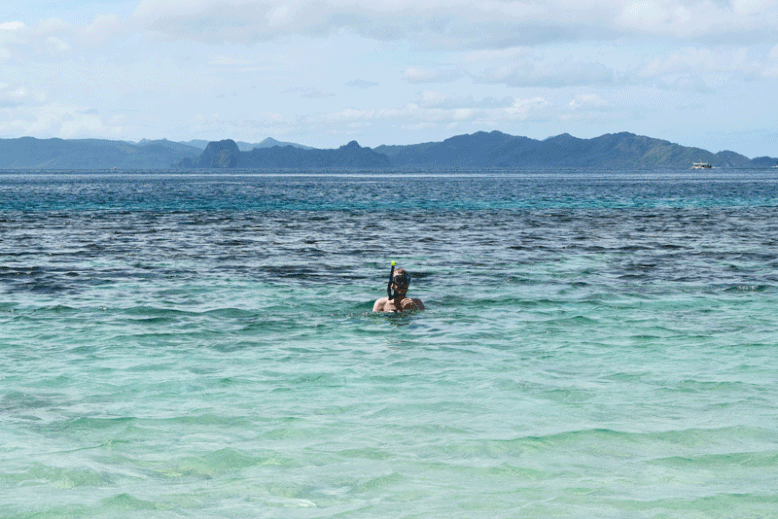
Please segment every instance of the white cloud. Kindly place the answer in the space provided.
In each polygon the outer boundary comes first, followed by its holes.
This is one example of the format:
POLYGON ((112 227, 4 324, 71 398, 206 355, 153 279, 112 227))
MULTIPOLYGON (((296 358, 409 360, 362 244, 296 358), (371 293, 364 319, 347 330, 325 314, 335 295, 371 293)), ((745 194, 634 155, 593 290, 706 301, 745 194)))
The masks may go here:
POLYGON ((29 86, 18 84, 14 84, 0 83, 0 108, 7 107, 15 107, 25 105, 38 105, 44 102, 46 97, 42 92, 33 91, 29 86))
POLYGON ((416 102, 410 102, 398 107, 366 108, 351 108, 299 115, 262 113, 249 116, 237 121, 226 122, 212 116, 190 122, 190 128, 195 132, 214 134, 214 128, 221 128, 216 134, 229 135, 238 130, 252 131, 259 126, 266 133, 276 136, 297 136, 298 141, 319 146, 328 147, 321 141, 330 139, 336 147, 352 137, 361 142, 373 134, 374 145, 397 143, 398 137, 386 132, 390 128, 403 134, 403 139, 409 139, 407 131, 422 132, 432 132, 445 138, 456 132, 475 131, 479 129, 504 128, 530 121, 547 119, 552 106, 547 100, 538 97, 523 99, 508 98, 504 99, 457 97, 427 91, 421 94, 416 102), (312 136, 320 142, 308 142, 312 136))
POLYGON ((666 23, 672 20, 671 14, 666 7, 655 1, 648 0, 631 2, 623 8, 620 19, 623 24, 638 28, 645 28, 650 29, 660 24, 666 23))
POLYGON ((468 69, 467 75, 477 83, 490 84, 499 84, 511 87, 527 87, 560 88, 583 85, 602 84, 616 84, 619 73, 610 66, 598 61, 593 61, 583 58, 588 55, 597 56, 598 59, 608 59, 601 50, 578 48, 575 55, 565 55, 559 52, 551 53, 536 50, 531 48, 522 47, 509 49, 470 51, 463 57, 462 66, 468 69))
POLYGON ((289 24, 291 20, 291 8, 287 5, 283 5, 269 10, 264 14, 270 27, 277 27, 289 24))
POLYGON ((451 109, 482 109, 486 110, 495 109, 508 109, 514 106, 516 102, 514 98, 507 96, 501 99, 491 97, 487 97, 477 100, 470 96, 454 96, 432 91, 425 91, 421 93, 421 99, 416 103, 420 106, 426 108, 451 109))
POLYGON ((45 39, 47 53, 52 56, 64 54, 71 50, 70 45, 61 39, 53 36, 50 36, 45 39))
POLYGON ((681 91, 686 91, 705 94, 714 92, 714 90, 708 86, 706 82, 701 77, 690 75, 682 75, 665 86, 672 90, 681 91))
POLYGON ((502 84, 512 87, 538 87, 555 88, 578 85, 604 84, 613 83, 614 79, 614 72, 602 63, 586 62, 571 58, 567 58, 559 61, 545 61, 532 58, 515 61, 505 62, 493 67, 488 67, 472 74, 474 79, 478 82, 490 84, 502 84))
POLYGON ((690 48, 686 47, 657 57, 637 69, 635 73, 638 78, 645 79, 658 79, 668 84, 676 82, 681 77, 688 78, 680 82, 689 86, 689 78, 694 78, 693 82, 697 85, 696 90, 701 85, 702 77, 710 77, 712 81, 720 82, 729 79, 746 79, 764 76, 764 71, 770 68, 772 50, 765 53, 752 51, 745 47, 711 48, 690 48))
POLYGON ((769 52, 766 59, 761 71, 762 73, 762 77, 772 79, 778 79, 778 45, 775 45, 769 52))
POLYGON ((731 0, 732 11, 740 16, 758 16, 776 7, 777 2, 774 0, 731 0))
POLYGON ((606 0, 602 2, 562 0, 529 1, 523 0, 418 0, 375 1, 370 0, 266 0, 260 3, 248 0, 140 0, 133 18, 147 27, 173 37, 212 42, 257 42, 290 35, 324 36, 341 31, 380 41, 410 40, 425 46, 455 50, 478 49, 496 49, 556 42, 589 41, 641 38, 645 35, 671 36, 681 40, 709 35, 719 38, 759 37, 767 42, 777 34, 776 0, 734 0, 730 3, 710 0, 606 0))
POLYGON ((49 35, 60 35, 70 30, 73 26, 58 18, 47 18, 39 20, 37 24, 30 27, 31 31, 36 35, 40 36, 49 35))
POLYGON ((12 59, 22 61, 60 56, 70 50, 70 46, 66 40, 67 25, 59 19, 46 19, 40 21, 35 25, 29 26, 21 22, 7 22, 0 25, 0 54, 6 60, 12 59))
POLYGON ((56 60, 60 60, 69 55, 82 55, 92 52, 99 52, 116 43, 125 44, 137 29, 133 24, 115 14, 97 14, 89 24, 73 24, 58 18, 48 18, 37 20, 33 23, 11 22, 0 24, 0 58, 16 60, 22 62, 56 60))
POLYGON ((403 74, 403 78, 410 83, 445 83, 452 82, 464 77, 464 73, 460 71, 452 69, 422 69, 415 67, 408 67, 403 74))
POLYGON ((624 116, 625 108, 607 99, 603 98, 601 94, 588 92, 577 94, 570 100, 565 109, 561 110, 558 115, 559 119, 566 122, 573 121, 623 120, 624 116))
POLYGON ((13 49, 20 43, 22 34, 26 28, 25 24, 18 21, 8 22, 0 24, 0 60, 10 60, 14 55, 13 49))
POLYGON ((85 27, 79 27, 76 29, 80 41, 85 45, 91 47, 99 46, 120 37, 125 37, 134 28, 126 20, 122 20, 115 14, 100 14, 96 16, 91 24, 85 27))
POLYGON ((568 107, 573 110, 579 111, 584 110, 604 110, 613 108, 613 103, 610 102, 604 99, 598 94, 585 93, 583 94, 578 94, 569 102, 568 107))
POLYGON ((106 122, 94 111, 77 107, 58 104, 49 104, 41 106, 12 108, 0 111, 0 135, 7 135, 13 137, 24 135, 66 138, 83 138, 99 136, 106 137, 121 136, 126 128, 113 122, 106 122))
POLYGON ((25 28, 25 23, 18 21, 14 21, 12 22, 8 22, 0 23, 0 31, 5 31, 10 32, 19 30, 25 28))
MULTIPOLYGON (((15 33, 23 45, 43 47, 43 52, 59 54, 76 50, 76 44, 89 48, 127 37, 132 33, 161 34, 170 39, 196 40, 210 44, 233 43, 252 44, 291 36, 324 37, 337 33, 381 41, 406 40, 422 48, 456 51, 499 49, 589 41, 638 41, 648 35, 687 40, 693 38, 718 41, 757 40, 766 42, 778 40, 778 11, 775 0, 616 0, 593 1, 551 0, 528 1, 524 0, 394 0, 263 0, 140 0, 129 20, 114 13, 95 14, 90 24, 69 24, 55 18, 40 20, 29 26, 18 20, 0 23, 0 57, 7 59, 14 51, 8 47, 9 35, 15 33)), ((435 72, 408 69, 406 73, 408 81, 429 82, 425 77, 435 72)), ((456 75, 453 71, 439 70, 431 81, 451 81, 456 75)))
POLYGON ((344 125, 363 124, 378 124, 389 122, 396 124, 432 126, 443 126, 464 123, 474 123, 489 127, 496 127, 508 122, 518 122, 536 117, 545 118, 547 109, 552 105, 543 98, 515 99, 511 98, 498 101, 491 99, 477 101, 470 98, 454 98, 426 91, 418 102, 410 103, 401 108, 365 109, 347 109, 303 118, 304 124, 318 126, 338 124, 344 125))

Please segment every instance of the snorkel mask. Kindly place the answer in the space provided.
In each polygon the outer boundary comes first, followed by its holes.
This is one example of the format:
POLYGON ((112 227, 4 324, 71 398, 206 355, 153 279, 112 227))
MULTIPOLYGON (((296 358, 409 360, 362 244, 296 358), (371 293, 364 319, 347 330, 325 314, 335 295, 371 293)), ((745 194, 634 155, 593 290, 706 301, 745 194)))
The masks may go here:
POLYGON ((409 274, 400 274, 392 277, 392 281, 395 285, 400 286, 408 287, 411 279, 409 274))

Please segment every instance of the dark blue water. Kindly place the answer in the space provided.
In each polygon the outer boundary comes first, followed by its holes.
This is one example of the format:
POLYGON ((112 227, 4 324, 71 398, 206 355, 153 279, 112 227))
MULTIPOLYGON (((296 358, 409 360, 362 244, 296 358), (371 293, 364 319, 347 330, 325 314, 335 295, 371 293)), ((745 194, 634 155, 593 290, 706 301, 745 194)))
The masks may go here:
POLYGON ((173 174, 162 172, 98 173, 61 172, 51 173, 1 172, 0 206, 4 211, 109 210, 152 211, 198 210, 219 211, 346 210, 350 211, 433 210, 509 210, 555 208, 623 208, 757 206, 773 205, 778 191, 773 170, 728 170, 711 173, 665 170, 654 171, 542 170, 523 171, 485 170, 425 171, 384 173, 367 170, 338 172, 322 170, 309 173, 283 171, 198 174, 192 173, 173 174))

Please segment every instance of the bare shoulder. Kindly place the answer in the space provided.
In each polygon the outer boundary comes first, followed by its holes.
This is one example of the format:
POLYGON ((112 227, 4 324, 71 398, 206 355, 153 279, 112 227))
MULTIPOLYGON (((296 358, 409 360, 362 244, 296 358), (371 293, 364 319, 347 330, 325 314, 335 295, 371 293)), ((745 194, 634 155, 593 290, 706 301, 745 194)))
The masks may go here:
POLYGON ((423 303, 420 299, 414 298, 404 298, 401 303, 401 310, 424 310, 425 308, 423 303))
POLYGON ((385 308, 388 302, 388 297, 384 297, 375 301, 373 308, 373 312, 378 312, 385 311, 385 308))

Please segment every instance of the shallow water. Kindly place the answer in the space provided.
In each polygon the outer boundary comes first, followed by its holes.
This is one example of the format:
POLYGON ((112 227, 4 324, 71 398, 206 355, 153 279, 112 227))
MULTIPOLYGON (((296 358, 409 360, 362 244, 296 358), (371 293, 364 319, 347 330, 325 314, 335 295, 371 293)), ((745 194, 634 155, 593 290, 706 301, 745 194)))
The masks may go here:
POLYGON ((778 190, 776 174, 759 170, 670 171, 405 171, 393 172, 239 172, 231 174, 4 172, 0 176, 0 517, 42 517, 534 517, 651 518, 774 517, 778 508, 778 190), (372 301, 385 294, 390 259, 412 272, 411 296, 423 298, 427 311, 397 315, 372 315, 372 301))

